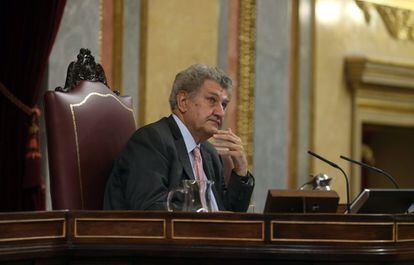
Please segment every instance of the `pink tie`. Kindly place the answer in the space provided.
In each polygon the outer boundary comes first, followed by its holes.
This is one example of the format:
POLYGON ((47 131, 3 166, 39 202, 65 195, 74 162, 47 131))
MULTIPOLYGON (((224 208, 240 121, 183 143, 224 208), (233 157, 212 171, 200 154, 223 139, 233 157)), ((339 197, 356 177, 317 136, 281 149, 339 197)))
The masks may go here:
POLYGON ((194 158, 194 163, 195 179, 199 181, 199 189, 200 197, 202 205, 206 212, 208 210, 206 200, 206 194, 205 196, 206 190, 206 178, 204 173, 202 159, 199 147, 195 147, 192 152, 193 152, 194 158))

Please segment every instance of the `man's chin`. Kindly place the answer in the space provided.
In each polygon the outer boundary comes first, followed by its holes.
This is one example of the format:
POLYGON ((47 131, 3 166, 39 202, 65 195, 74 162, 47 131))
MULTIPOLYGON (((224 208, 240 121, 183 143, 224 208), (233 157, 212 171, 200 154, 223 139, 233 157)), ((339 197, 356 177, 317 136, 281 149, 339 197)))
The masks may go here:
POLYGON ((215 126, 211 126, 210 131, 210 132, 212 135, 216 133, 217 133, 220 128, 221 127, 217 124, 213 125, 215 126))
POLYGON ((212 126, 210 127, 205 129, 204 132, 204 136, 205 140, 210 139, 208 138, 214 137, 212 136, 218 132, 218 128, 216 126, 212 126))

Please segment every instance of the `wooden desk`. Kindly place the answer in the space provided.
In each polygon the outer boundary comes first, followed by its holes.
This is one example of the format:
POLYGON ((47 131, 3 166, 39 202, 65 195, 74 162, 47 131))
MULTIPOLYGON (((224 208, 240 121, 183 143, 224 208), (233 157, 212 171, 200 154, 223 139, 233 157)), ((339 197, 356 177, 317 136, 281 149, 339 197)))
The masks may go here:
POLYGON ((96 211, 54 211, 46 212, 0 213, 0 264, 82 264, 167 264, 182 264, 186 262, 192 264, 315 264, 414 264, 414 215, 352 215, 330 214, 283 214, 273 215, 226 213, 181 213, 126 211, 122 212, 96 211))

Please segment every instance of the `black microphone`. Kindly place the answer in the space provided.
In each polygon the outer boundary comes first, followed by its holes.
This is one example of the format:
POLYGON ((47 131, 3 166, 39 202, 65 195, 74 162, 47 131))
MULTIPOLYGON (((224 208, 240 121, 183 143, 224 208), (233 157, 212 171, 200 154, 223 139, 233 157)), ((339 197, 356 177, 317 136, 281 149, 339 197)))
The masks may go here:
POLYGON ((393 177, 388 173, 380 169, 358 161, 352 159, 341 155, 340 158, 341 158, 350 162, 366 168, 381 174, 385 175, 394 185, 398 190, 400 188, 396 181, 394 177, 393 177))
POLYGON ((347 213, 350 213, 350 203, 349 196, 350 198, 349 191, 349 183, 348 178, 343 169, 336 164, 324 158, 313 152, 309 150, 308 149, 308 154, 309 154, 319 159, 333 167, 339 169, 343 174, 345 178, 346 182, 346 186, 347 204, 347 213))

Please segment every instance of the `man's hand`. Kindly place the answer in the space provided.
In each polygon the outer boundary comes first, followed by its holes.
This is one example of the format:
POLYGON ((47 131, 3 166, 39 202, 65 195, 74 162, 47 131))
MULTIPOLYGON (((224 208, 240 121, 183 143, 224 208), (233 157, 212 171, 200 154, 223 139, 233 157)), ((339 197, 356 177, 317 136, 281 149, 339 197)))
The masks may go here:
POLYGON ((230 127, 228 130, 218 130, 213 136, 214 140, 213 144, 217 150, 219 155, 226 156, 230 156, 233 162, 234 166, 233 170, 237 175, 242 176, 247 176, 247 161, 245 153, 241 139, 231 131, 230 127))

